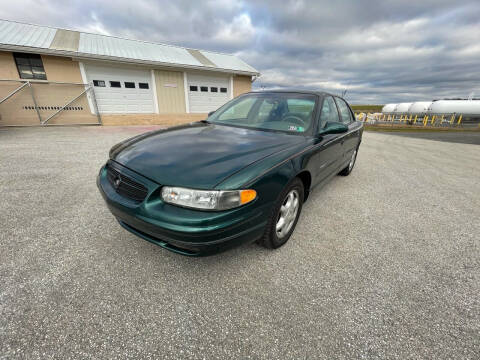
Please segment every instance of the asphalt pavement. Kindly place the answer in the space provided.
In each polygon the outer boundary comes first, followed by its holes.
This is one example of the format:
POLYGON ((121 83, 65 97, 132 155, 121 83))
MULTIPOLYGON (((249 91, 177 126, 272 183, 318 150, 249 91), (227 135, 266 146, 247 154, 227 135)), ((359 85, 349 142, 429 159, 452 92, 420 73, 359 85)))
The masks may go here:
POLYGON ((336 177, 324 188, 314 192, 306 203, 295 233, 285 247, 273 251, 251 244, 208 258, 190 258, 171 253, 123 230, 108 211, 94 181, 113 143, 149 129, 144 127, 51 127, 0 129, 0 358, 59 359, 141 358, 196 359, 479 359, 480 351, 480 146, 365 132, 355 169, 349 177, 336 177))

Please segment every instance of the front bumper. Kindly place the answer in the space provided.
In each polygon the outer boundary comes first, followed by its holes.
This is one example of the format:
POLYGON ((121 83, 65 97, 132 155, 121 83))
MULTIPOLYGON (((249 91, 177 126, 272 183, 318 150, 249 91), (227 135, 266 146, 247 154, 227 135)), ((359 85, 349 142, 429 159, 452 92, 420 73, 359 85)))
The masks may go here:
MULTIPOLYGON (((109 209, 125 229, 142 238, 166 249, 186 256, 203 256, 218 253, 244 243, 253 242, 262 236, 266 225, 269 206, 265 204, 260 204, 256 201, 242 207, 225 211, 215 212, 202 211, 183 208, 165 203, 161 200, 160 193, 161 186, 142 176, 122 167, 122 173, 146 186, 148 190, 148 194, 145 200, 138 204, 132 202, 118 194, 107 179, 106 170, 108 164, 101 169, 97 179, 97 185, 109 209)), ((117 169, 120 165, 114 164, 117 169)))

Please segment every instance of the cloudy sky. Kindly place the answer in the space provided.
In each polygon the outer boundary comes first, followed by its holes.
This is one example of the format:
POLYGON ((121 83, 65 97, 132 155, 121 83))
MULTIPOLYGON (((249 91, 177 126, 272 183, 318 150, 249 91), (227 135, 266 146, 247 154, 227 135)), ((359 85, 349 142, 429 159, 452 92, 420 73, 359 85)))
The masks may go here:
POLYGON ((183 0, 167 1, 117 0, 113 1, 15 0, 1 3, 0 18, 139 39, 236 54, 261 72, 262 76, 253 84, 257 87, 273 88, 284 87, 303 87, 340 93, 347 87, 347 99, 353 103, 382 103, 450 97, 466 97, 473 91, 480 98, 480 1, 425 0, 417 1, 385 0, 374 1, 366 0, 335 1, 311 0, 252 1, 234 0, 189 1, 183 0))

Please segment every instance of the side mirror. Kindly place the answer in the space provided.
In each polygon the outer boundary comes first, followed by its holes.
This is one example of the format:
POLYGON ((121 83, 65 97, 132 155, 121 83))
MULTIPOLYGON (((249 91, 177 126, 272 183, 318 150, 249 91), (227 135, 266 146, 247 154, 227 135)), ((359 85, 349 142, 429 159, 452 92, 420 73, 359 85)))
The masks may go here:
POLYGON ((215 111, 211 111, 208 113, 208 117, 212 116, 211 115, 215 113, 215 111))
POLYGON ((344 124, 339 122, 327 122, 325 126, 322 130, 319 131, 318 135, 335 134, 344 133, 348 131, 348 127, 344 124))

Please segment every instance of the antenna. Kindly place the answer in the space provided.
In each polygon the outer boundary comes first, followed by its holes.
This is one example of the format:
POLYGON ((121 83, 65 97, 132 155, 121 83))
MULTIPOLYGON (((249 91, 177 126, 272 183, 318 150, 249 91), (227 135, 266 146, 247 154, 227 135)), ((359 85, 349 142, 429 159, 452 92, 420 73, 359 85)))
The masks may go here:
POLYGON ((259 89, 260 91, 264 91, 265 90, 265 86, 263 82, 262 83, 262 79, 261 77, 257 77, 258 81, 259 89))
POLYGON ((342 91, 341 96, 343 98, 345 98, 346 95, 348 90, 348 86, 350 85, 351 81, 349 81, 346 86, 344 90, 342 91))

